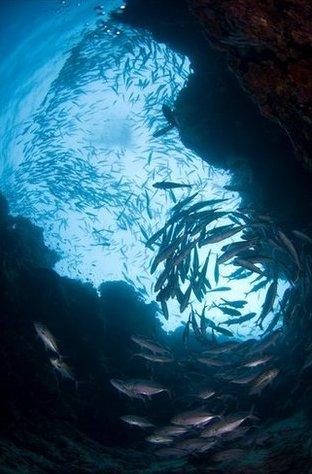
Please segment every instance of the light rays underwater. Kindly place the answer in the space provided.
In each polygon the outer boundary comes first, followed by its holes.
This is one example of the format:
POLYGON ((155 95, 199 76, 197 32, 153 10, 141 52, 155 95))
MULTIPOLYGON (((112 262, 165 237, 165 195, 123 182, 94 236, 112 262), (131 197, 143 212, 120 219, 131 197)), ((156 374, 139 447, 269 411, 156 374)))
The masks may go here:
MULTIPOLYGON (((221 210, 233 211, 240 205, 239 194, 225 189, 231 177, 228 173, 214 168, 183 146, 175 129, 156 139, 152 134, 159 128, 166 125, 161 109, 164 103, 172 107, 192 71, 188 60, 153 40, 149 34, 113 24, 103 16, 96 29, 90 28, 68 52, 64 43, 65 61, 56 68, 52 60, 48 76, 52 78, 42 97, 38 100, 38 88, 47 75, 47 70, 36 71, 27 96, 37 104, 33 115, 25 120, 20 110, 21 122, 6 147, 7 154, 17 153, 17 157, 6 156, 7 164, 2 173, 1 186, 10 204, 11 212, 28 218, 43 229, 46 244, 57 251, 61 257, 55 268, 59 274, 89 282, 98 287, 103 281, 122 280, 131 284, 145 301, 155 301, 154 287, 158 273, 151 275, 150 268, 155 255, 145 244, 145 239, 165 224, 175 203, 197 192, 196 202, 208 199, 226 199, 221 210), (155 189, 153 183, 165 180, 192 185, 190 189, 183 188, 171 191, 155 189)), ((246 297, 255 276, 229 282, 227 277, 237 268, 230 263, 221 274, 218 285, 222 287, 231 286, 230 292, 214 294, 214 303, 218 304, 223 297, 229 300, 246 300, 245 312, 259 312, 266 293, 266 287, 246 297)), ((168 305, 170 317, 166 322, 160 312, 165 330, 173 330, 189 317, 187 311, 180 315, 178 303, 171 299, 168 305)), ((246 321, 234 334, 242 338, 259 336, 263 331, 246 321)), ((209 317, 218 323, 228 318, 212 308, 209 317)), ((204 263, 209 251, 204 246, 199 253, 200 265, 204 263)), ((214 246, 213 261, 223 245, 233 240, 229 239, 214 246)), ((194 298, 190 302, 196 311, 201 312, 203 304, 194 298)), ((288 284, 279 280, 278 294, 281 298, 288 284)), ((208 271, 208 278, 214 283, 213 264, 208 271)), ((218 225, 229 224, 228 218, 219 218, 218 225)), ((277 297, 274 309, 278 307, 277 297)))

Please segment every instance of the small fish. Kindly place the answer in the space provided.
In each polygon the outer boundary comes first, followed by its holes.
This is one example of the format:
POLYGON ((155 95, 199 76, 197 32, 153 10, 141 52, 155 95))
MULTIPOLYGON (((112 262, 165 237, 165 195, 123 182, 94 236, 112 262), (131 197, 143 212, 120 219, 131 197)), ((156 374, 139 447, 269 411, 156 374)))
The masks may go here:
POLYGON ((293 230, 292 233, 298 238, 307 243, 312 244, 312 238, 310 237, 306 234, 302 232, 297 230, 293 230))
POLYGON ((168 307, 166 301, 161 301, 161 306, 162 312, 166 320, 169 320, 169 314, 168 307))
POLYGON ((242 322, 248 321, 255 317, 258 314, 254 312, 252 312, 238 318, 234 318, 223 322, 219 324, 224 324, 228 326, 231 325, 239 324, 242 322))
POLYGON ((227 230, 223 229, 218 232, 218 228, 213 231, 210 236, 206 237, 203 242, 204 242, 203 245, 211 244, 220 242, 231 237, 240 232, 241 232, 244 227, 244 225, 238 226, 234 228, 233 229, 233 225, 228 225, 230 226, 224 226, 227 227, 227 230))
POLYGON ((146 360, 157 363, 170 363, 174 361, 173 357, 169 355, 154 354, 144 353, 137 353, 139 354, 134 354, 134 357, 140 357, 146 360))
POLYGON ((211 349, 207 350, 203 353, 203 355, 210 354, 222 354, 228 352, 237 348, 240 346, 240 342, 228 342, 230 343, 221 344, 216 346, 211 349))
POLYGON ((134 381, 130 381, 131 387, 131 392, 135 393, 136 394, 145 396, 149 397, 163 392, 167 392, 170 396, 170 391, 166 388, 160 384, 151 380, 132 380, 134 381))
POLYGON ((156 138, 161 136, 167 133, 171 130, 179 125, 176 117, 174 113, 170 108, 170 107, 165 104, 163 104, 162 109, 163 114, 166 119, 169 125, 165 127, 154 132, 153 137, 156 138))
POLYGON ((150 339, 148 339, 142 336, 137 336, 133 335, 132 337, 131 335, 131 340, 141 347, 150 350, 151 352, 160 354, 167 355, 169 354, 168 350, 163 347, 158 343, 157 342, 150 339))
POLYGON ((50 361, 53 367, 65 378, 72 379, 70 380, 75 380, 75 377, 73 372, 71 368, 63 361, 59 358, 51 358, 50 361))
MULTIPOLYGON (((202 453, 204 452, 204 448, 208 449, 206 441, 202 440, 198 438, 189 438, 191 439, 186 439, 176 443, 176 448, 179 449, 183 450, 189 454, 199 452, 197 453, 202 453)), ((212 447, 210 443, 209 448, 212 447)))
POLYGON ((162 182, 157 182, 153 184, 153 187, 157 189, 167 190, 168 189, 185 188, 189 188, 192 186, 189 184, 181 184, 173 182, 167 181, 160 181, 162 182))
POLYGON ((260 282, 256 285, 254 285, 250 291, 246 293, 246 297, 247 296, 252 293, 257 291, 263 288, 268 284, 268 280, 264 280, 260 282))
POLYGON ((225 314, 231 316, 241 316, 241 312, 238 310, 237 309, 224 306, 219 306, 215 304, 213 305, 220 310, 225 314))
POLYGON ((215 288, 209 291, 209 293, 214 292, 222 292, 231 290, 231 287, 218 287, 220 288, 215 288))
POLYGON ((258 322, 259 326, 262 327, 262 324, 267 315, 273 310, 274 303, 277 295, 277 292, 278 282, 276 278, 271 284, 267 291, 265 300, 263 304, 261 313, 258 322))
POLYGON ((236 377, 230 380, 231 383, 234 383, 240 385, 246 385, 250 383, 257 378, 257 374, 252 374, 254 375, 236 377))
POLYGON ((264 273, 255 265, 251 262, 250 261, 238 258, 234 260, 234 264, 243 267, 252 272, 258 273, 260 275, 264 275, 264 273))
POLYGON ((191 314, 190 314, 187 322, 184 329, 182 337, 183 343, 185 345, 189 337, 189 333, 191 320, 191 314))
POLYGON ((301 269, 301 265, 297 251, 294 246, 290 239, 281 231, 279 230, 277 233, 280 240, 283 242, 284 246, 285 246, 295 262, 298 268, 301 269))
POLYGON ((272 359, 272 356, 267 355, 259 358, 253 359, 243 364, 242 367, 246 367, 250 368, 257 367, 266 363, 272 359))
POLYGON ((207 428, 201 433, 201 437, 217 437, 231 432, 235 430, 246 420, 252 416, 252 413, 244 415, 231 415, 227 416, 219 421, 216 422, 212 425, 207 428))
POLYGON ((152 434, 146 438, 147 441, 154 444, 169 444, 173 442, 173 439, 168 436, 152 434))
POLYGON ((269 384, 277 377, 279 373, 279 369, 271 369, 261 374, 255 381, 249 393, 251 395, 260 394, 265 387, 269 384))
POLYGON ((172 208, 171 211, 174 214, 178 214, 182 208, 186 206, 188 204, 197 196, 198 192, 188 197, 181 201, 172 208))
POLYGON ((205 365, 212 367, 222 367, 228 365, 228 363, 224 362, 221 360, 215 358, 203 357, 198 357, 197 360, 205 365))
POLYGON ((197 397, 201 399, 206 400, 210 398, 216 394, 216 392, 214 390, 210 389, 205 389, 201 391, 197 394, 197 397))
POLYGON ((214 276, 216 286, 218 284, 220 275, 219 268, 218 258, 216 258, 214 272, 214 276))
POLYGON ((168 426, 157 429, 154 433, 154 434, 162 436, 170 436, 168 437, 174 436, 172 437, 179 436, 185 434, 188 430, 188 428, 187 427, 179 426, 174 426, 170 425, 172 426, 168 426))
POLYGON ((44 324, 37 322, 33 322, 34 326, 37 333, 37 334, 44 344, 46 348, 56 353, 57 354, 59 354, 59 350, 56 341, 54 337, 48 329, 44 324))
POLYGON ((243 308, 246 304, 247 302, 244 300, 230 301, 223 298, 221 298, 227 306, 231 306, 235 308, 243 308))
POLYGON ((122 421, 123 421, 131 425, 136 426, 142 428, 150 428, 154 427, 154 424, 152 423, 147 419, 146 418, 134 415, 125 415, 120 417, 122 421))
POLYGON ((195 410, 193 411, 187 411, 179 414, 172 418, 171 423, 176 425, 185 426, 198 426, 203 425, 209 422, 217 416, 207 411, 199 410, 195 410))
POLYGON ((192 288, 192 284, 190 283, 184 295, 183 296, 183 300, 180 304, 180 313, 182 313, 186 308, 189 302, 189 301, 191 294, 192 288))

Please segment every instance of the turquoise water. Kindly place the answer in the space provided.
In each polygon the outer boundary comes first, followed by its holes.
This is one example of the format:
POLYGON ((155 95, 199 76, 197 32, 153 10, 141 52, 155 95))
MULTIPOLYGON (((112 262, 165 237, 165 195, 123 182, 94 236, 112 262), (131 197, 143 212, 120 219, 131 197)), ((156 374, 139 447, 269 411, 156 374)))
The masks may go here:
MULTIPOLYGON (((144 245, 144 233, 150 235, 165 224, 174 203, 196 192, 196 200, 226 198, 221 210, 233 211, 240 205, 240 194, 223 189, 232 179, 229 173, 211 166, 183 145, 176 129, 155 140, 153 132, 166 124, 161 109, 163 102, 172 107, 192 72, 188 59, 153 40, 148 32, 133 29, 110 22, 108 16, 109 10, 124 6, 119 2, 105 2, 105 9, 95 9, 98 3, 89 1, 79 2, 29 1, 4 4, 1 75, 4 87, 0 97, 2 138, 0 172, 0 186, 9 202, 12 213, 24 216, 43 229, 46 244, 59 253, 60 258, 55 268, 59 274, 89 282, 97 288, 103 281, 122 280, 136 288, 139 297, 148 302, 155 300, 154 286, 158 273, 150 275, 150 267, 155 254, 144 245), (153 188, 153 182, 164 180, 192 184, 191 190, 179 189, 171 193, 153 188)), ((248 299, 244 312, 259 312, 265 297, 267 287, 246 297, 255 275, 241 280, 230 281, 231 291, 214 297, 217 304, 222 296, 230 300, 248 299)), ((173 330, 189 317, 187 311, 180 316, 177 302, 170 300, 168 322, 159 314, 166 330, 173 330)), ((235 335, 243 338, 262 334, 260 329, 249 322, 239 326, 235 335)), ((222 271, 218 286, 229 286, 227 278, 237 267, 228 264, 222 271)), ((228 318, 212 308, 209 317, 218 323, 228 318)), ((220 250, 228 241, 213 246, 212 263, 220 250)), ((209 250, 203 247, 199 254, 201 265, 205 260, 209 250)), ((200 313, 204 304, 194 299, 190 303, 200 313)), ((280 280, 278 293, 280 298, 288 284, 280 280)), ((219 220, 218 225, 229 224, 227 217, 219 220)), ((213 281, 213 264, 207 276, 213 281)))

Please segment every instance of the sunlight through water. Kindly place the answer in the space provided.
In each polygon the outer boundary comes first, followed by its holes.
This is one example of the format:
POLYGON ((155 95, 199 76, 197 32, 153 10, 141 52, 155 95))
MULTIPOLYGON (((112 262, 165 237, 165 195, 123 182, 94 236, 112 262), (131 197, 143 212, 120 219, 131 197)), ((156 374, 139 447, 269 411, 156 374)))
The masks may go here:
MULTIPOLYGON (((35 68, 20 73, 20 82, 16 99, 14 123, 5 111, 0 120, 7 135, 2 148, 1 188, 9 201, 11 212, 27 217, 43 229, 46 244, 59 253, 60 259, 54 268, 59 274, 89 282, 98 287, 104 281, 122 280, 131 284, 146 302, 155 301, 154 285, 158 274, 150 274, 150 266, 155 254, 145 246, 146 235, 150 236, 165 224, 175 203, 197 192, 196 201, 218 198, 226 198, 221 210, 234 211, 240 204, 239 194, 224 189, 231 177, 227 172, 214 168, 183 146, 176 129, 158 138, 153 138, 153 133, 166 124, 161 108, 164 103, 172 107, 181 89, 186 85, 191 69, 187 58, 154 41, 148 33, 114 24, 104 14, 98 21, 91 7, 87 10, 93 21, 65 34, 58 39, 58 47, 41 45, 49 60, 35 68), (155 189, 152 184, 164 180, 188 184, 193 187, 171 191, 155 189)), ((247 300, 244 312, 259 312, 264 300, 267 287, 246 296, 256 275, 240 280, 229 281, 227 277, 238 268, 230 264, 223 267, 218 285, 232 288, 225 293, 214 293, 205 299, 208 306, 220 302, 222 297, 231 300, 247 300)), ((188 309, 180 316, 178 303, 170 299, 169 306, 170 318, 166 322, 160 312, 164 328, 170 332, 188 318, 188 309)), ((241 337, 257 336, 262 331, 246 321, 234 334, 241 337)), ((30 38, 27 47, 33 46, 32 56, 37 59, 41 50, 37 48, 39 33, 30 38)), ((213 306, 209 312, 209 317, 219 323, 228 318, 213 306)), ((221 247, 235 238, 215 244, 212 255, 212 264, 221 247)), ((199 253, 201 266, 206 259, 208 251, 204 246, 199 253)), ((203 304, 194 299, 191 303, 196 311, 201 312, 203 304)), ((288 285, 280 280, 278 294, 280 298, 288 285)), ((214 285, 213 264, 209 268, 208 278, 214 285)), ((61 28, 62 21, 56 16, 54 28, 61 28)), ((229 223, 228 218, 218 219, 218 226, 229 223)), ((111 8, 115 8, 120 2, 110 2, 111 8)))

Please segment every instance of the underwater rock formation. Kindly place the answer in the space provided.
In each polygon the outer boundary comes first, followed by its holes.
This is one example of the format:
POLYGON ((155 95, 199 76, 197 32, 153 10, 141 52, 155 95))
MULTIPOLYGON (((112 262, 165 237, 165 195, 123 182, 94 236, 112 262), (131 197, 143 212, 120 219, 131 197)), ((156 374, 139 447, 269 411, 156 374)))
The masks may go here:
MULTIPOLYGON (((0 374, 1 381, 0 462, 2 472, 11 473, 26 472, 111 473, 134 472, 203 472, 209 464, 209 472, 232 472, 243 473, 264 472, 307 473, 311 462, 311 425, 309 421, 311 404, 310 363, 307 359, 307 346, 311 343, 310 330, 299 317, 299 324, 286 325, 284 342, 270 349, 281 372, 276 384, 255 401, 259 426, 246 426, 250 431, 248 437, 238 436, 237 441, 229 439, 222 450, 203 457, 190 454, 167 459, 155 456, 153 448, 146 448, 145 434, 127 426, 118 418, 126 413, 134 413, 146 416, 161 426, 173 414, 190 408, 188 397, 179 395, 204 385, 209 368, 194 366, 194 361, 185 359, 185 349, 181 343, 181 331, 165 337, 155 316, 156 308, 152 305, 145 305, 133 290, 124 283, 108 283, 101 285, 100 298, 91 286, 59 276, 47 264, 55 261, 56 256, 43 246, 41 231, 29 224, 20 228, 14 224, 21 221, 7 214, 7 206, 2 198, 0 222, 1 293, 0 350, 1 359, 0 374), (130 336, 137 333, 156 338, 171 349, 180 362, 172 368, 153 368, 154 377, 169 387, 175 397, 160 396, 147 404, 117 395, 109 381, 112 377, 123 378, 150 377, 150 367, 146 361, 133 357, 135 349, 130 336), (54 336, 61 358, 72 370, 74 380, 61 377, 51 364, 52 352, 45 349, 34 328, 34 320, 47 326, 54 336)), ((242 387, 233 386, 230 394, 223 394, 226 379, 221 378, 216 387, 220 395, 213 401, 216 411, 225 406, 233 409, 236 403, 246 407, 251 404, 242 387)), ((200 348, 196 340, 191 338, 188 350, 197 352, 200 348)))
POLYGON ((312 67, 311 52, 312 35, 311 30, 312 11, 310 2, 306 0, 286 1, 285 2, 244 0, 223 1, 215 0, 188 0, 189 5, 201 24, 209 40, 217 47, 227 52, 230 66, 240 79, 243 86, 258 104, 262 113, 278 122, 288 133, 296 150, 296 154, 311 170, 311 138, 312 86, 311 71, 312 67))
MULTIPOLYGON (((311 176, 295 159, 295 149, 298 157, 307 163, 311 161, 310 148, 311 125, 309 117, 310 103, 309 81, 304 80, 294 88, 291 80, 282 82, 285 89, 281 90, 281 81, 285 75, 282 69, 295 62, 290 53, 285 59, 287 43, 286 38, 283 52, 285 64, 283 64, 274 52, 254 45, 236 44, 232 48, 227 39, 229 32, 222 30, 219 24, 226 25, 227 18, 232 37, 240 34, 239 26, 230 21, 232 10, 225 13, 228 2, 195 2, 184 0, 161 1, 147 0, 128 0, 126 9, 113 17, 136 28, 144 28, 151 32, 157 41, 166 43, 173 49, 188 56, 194 73, 190 75, 187 86, 180 92, 176 105, 176 111, 180 125, 180 136, 183 143, 212 164, 230 170, 234 175, 233 181, 248 204, 252 195, 252 204, 261 209, 269 209, 277 218, 289 212, 291 219, 300 222, 309 211, 311 204, 310 186, 311 176), (247 82, 248 63, 261 68, 262 62, 269 67, 262 74, 254 73, 254 81, 259 78, 259 96, 265 96, 274 103, 275 119, 261 111, 262 102, 247 82), (211 11, 215 23, 200 23, 198 18, 203 8, 208 16, 214 5, 215 11, 211 11), (279 76, 280 85, 276 87, 280 95, 275 95, 271 83, 279 76), (215 28, 219 33, 220 41, 210 41, 214 36, 215 28), (279 117, 278 113, 285 115, 284 121, 279 117), (226 41, 221 44, 222 33, 226 41), (301 104, 304 100, 304 113, 301 104), (278 73, 270 73, 276 69, 278 73)), ((287 18, 287 7, 278 18, 282 24, 290 28, 292 20, 287 18)), ((298 44, 297 55, 308 61, 307 48, 298 44)), ((299 17, 306 15, 295 2, 293 8, 299 17)), ((255 4, 249 11, 251 15, 262 7, 255 4)), ((238 8, 248 2, 232 2, 238 8)), ((304 18, 304 25, 308 25, 308 20, 304 18)), ((310 40, 305 36, 305 43, 310 40)))

